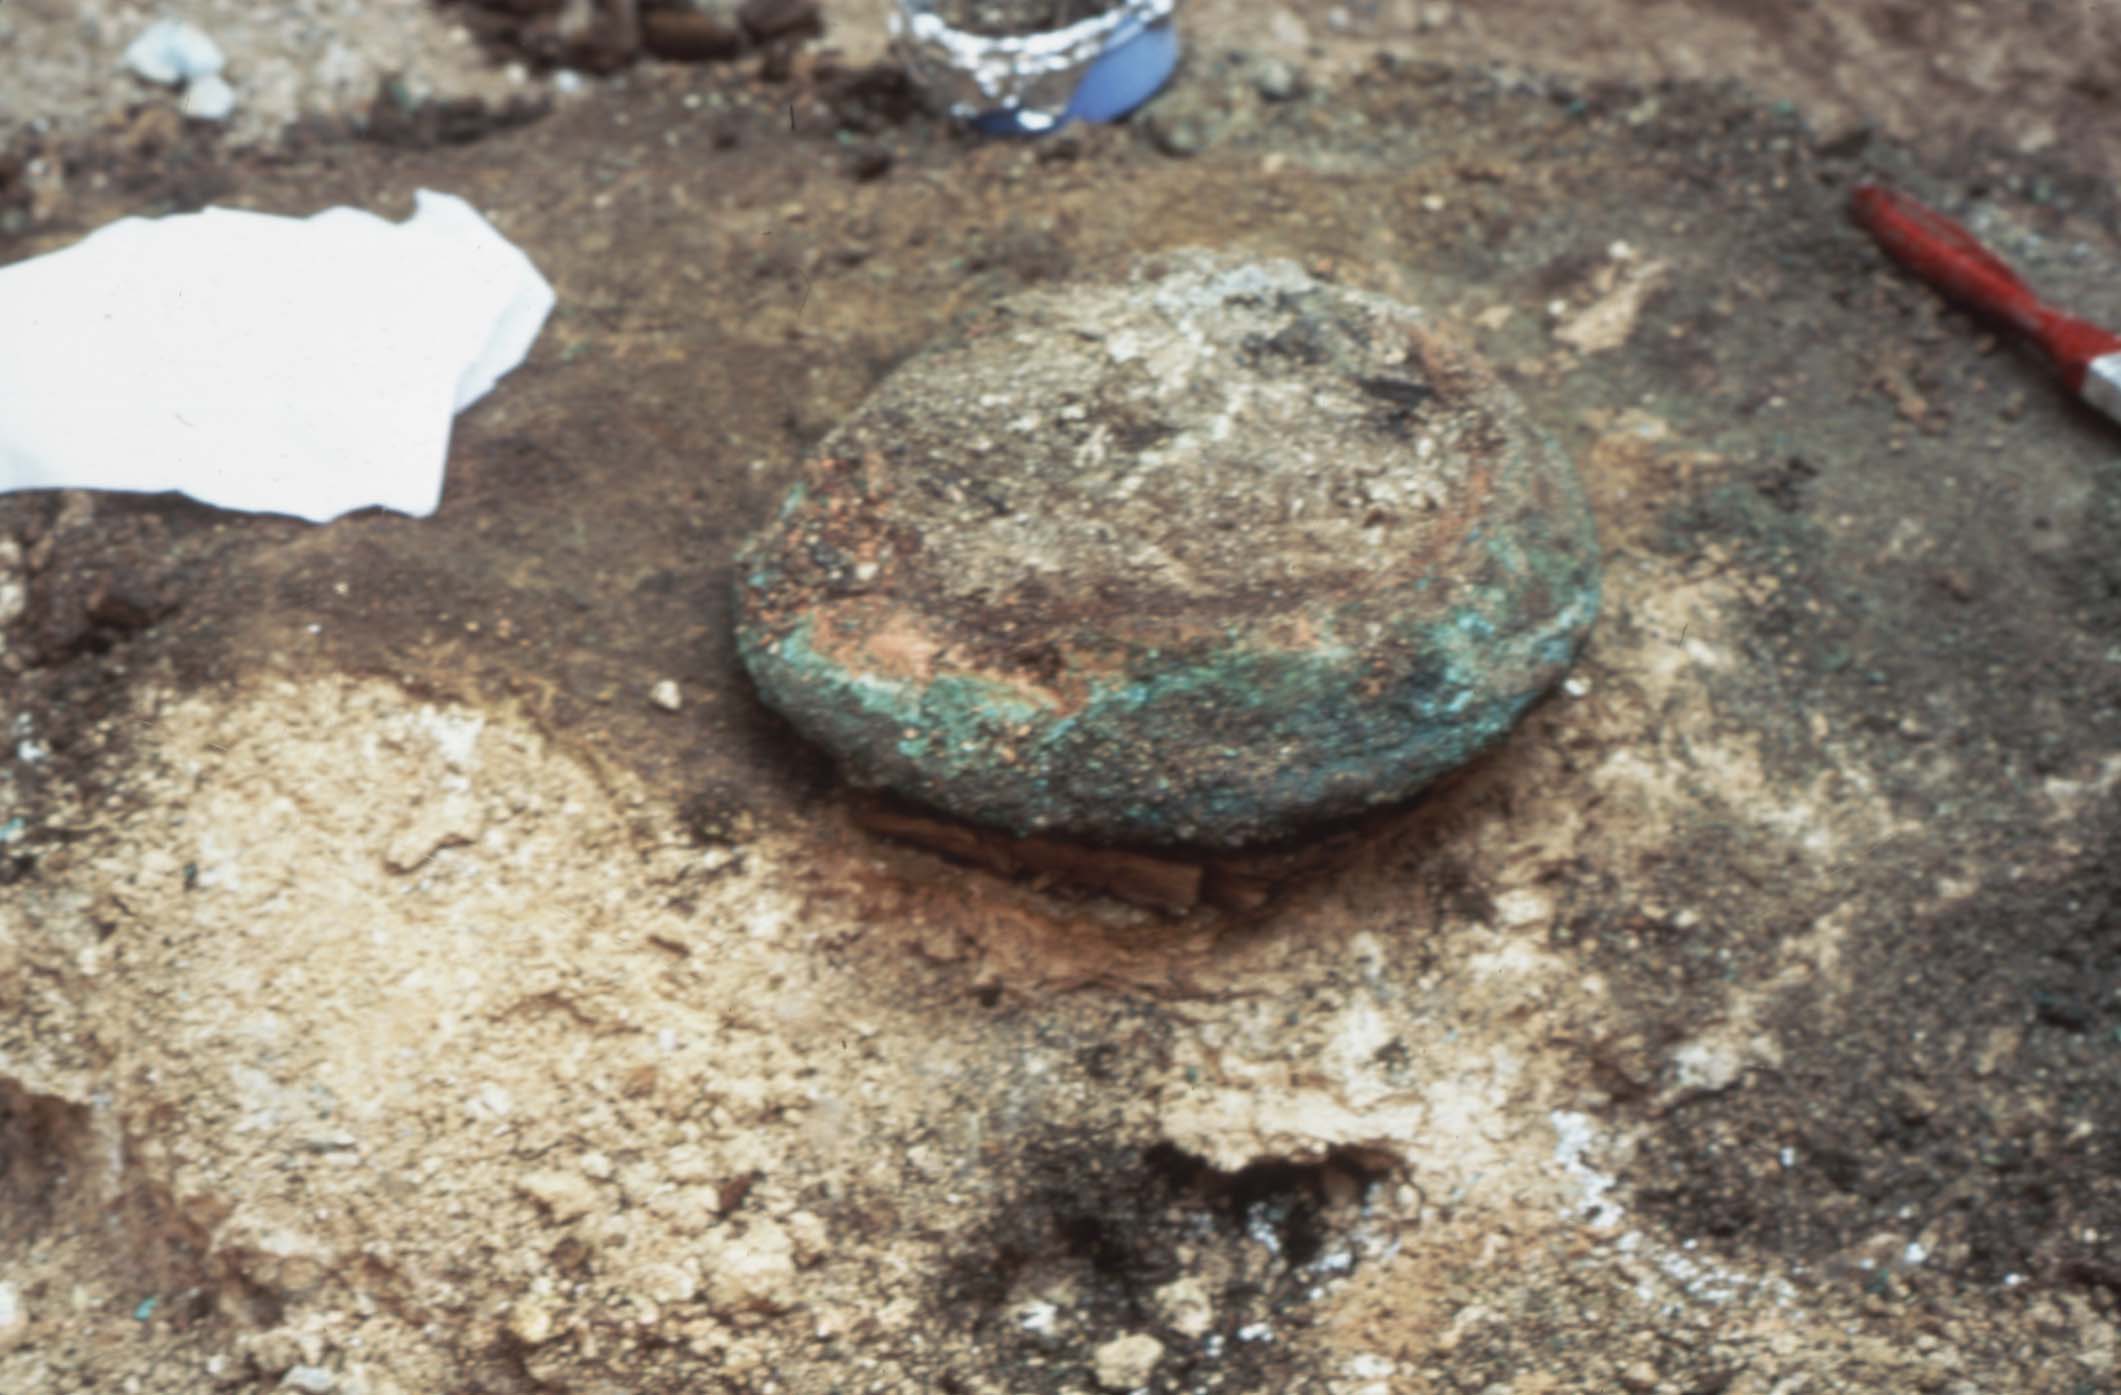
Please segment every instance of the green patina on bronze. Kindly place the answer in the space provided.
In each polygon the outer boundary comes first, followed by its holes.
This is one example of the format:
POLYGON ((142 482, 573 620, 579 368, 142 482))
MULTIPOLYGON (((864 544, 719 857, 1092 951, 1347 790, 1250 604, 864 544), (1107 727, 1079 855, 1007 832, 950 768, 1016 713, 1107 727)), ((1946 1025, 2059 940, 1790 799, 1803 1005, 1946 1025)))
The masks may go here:
POLYGON ((1122 282, 1031 293, 993 307, 902 367, 822 445, 817 463, 747 550, 738 577, 741 653, 765 699, 840 760, 854 779, 1011 832, 1140 844, 1236 847, 1405 798, 1497 741, 1567 668, 1597 612, 1596 537, 1573 468, 1480 362, 1397 303, 1317 282, 1291 264, 1185 252, 1149 261, 1122 282))

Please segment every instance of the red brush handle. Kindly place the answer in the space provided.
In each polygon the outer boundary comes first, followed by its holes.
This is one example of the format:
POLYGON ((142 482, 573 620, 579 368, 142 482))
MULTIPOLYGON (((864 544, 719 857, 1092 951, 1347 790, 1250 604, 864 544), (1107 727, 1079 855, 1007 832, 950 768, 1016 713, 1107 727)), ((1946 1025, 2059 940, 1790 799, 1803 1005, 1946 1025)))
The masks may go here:
POLYGON ((2091 360, 2121 350, 2121 337, 2042 303, 2022 279, 1959 224, 1907 196, 1874 184, 1858 185, 1850 200, 1853 215, 1894 259, 1951 297, 2032 337, 2060 368, 2072 389, 2077 389, 2091 360))

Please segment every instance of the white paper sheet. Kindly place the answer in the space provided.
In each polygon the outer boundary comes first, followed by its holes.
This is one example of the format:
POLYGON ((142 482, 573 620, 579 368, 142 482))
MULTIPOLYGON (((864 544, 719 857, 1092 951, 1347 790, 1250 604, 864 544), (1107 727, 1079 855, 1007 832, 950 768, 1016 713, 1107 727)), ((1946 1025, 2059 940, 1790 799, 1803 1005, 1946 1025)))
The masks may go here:
POLYGON ((318 523, 373 504, 424 517, 439 503, 451 420, 524 358, 554 304, 553 291, 527 258, 460 198, 423 190, 404 224, 341 206, 302 220, 217 208, 163 219, 123 219, 58 252, 0 268, 0 491, 57 487, 180 492, 223 508, 291 514, 318 523))

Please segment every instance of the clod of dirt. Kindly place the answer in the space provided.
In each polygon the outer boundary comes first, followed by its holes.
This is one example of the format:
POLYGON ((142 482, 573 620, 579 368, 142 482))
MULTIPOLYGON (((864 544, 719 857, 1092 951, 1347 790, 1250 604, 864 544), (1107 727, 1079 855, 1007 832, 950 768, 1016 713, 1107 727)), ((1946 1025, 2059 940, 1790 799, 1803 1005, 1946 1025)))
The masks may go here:
POLYGON ((734 22, 717 15, 688 9, 651 10, 641 16, 641 36, 643 48, 654 57, 681 62, 720 61, 739 57, 745 49, 744 33, 734 22))
POLYGON ((1105 1390, 1124 1391, 1146 1387, 1163 1355, 1163 1345, 1154 1338, 1144 1333, 1132 1333, 1111 1340, 1098 1347, 1095 1354, 1095 1371, 1098 1384, 1105 1390))
POLYGON ((1027 293, 981 313, 892 376, 820 446, 820 458, 740 564, 741 651, 765 698, 846 765, 854 779, 1009 832, 1153 845, 1240 846, 1405 798, 1495 742, 1568 666, 1598 606, 1593 528, 1574 470, 1482 363, 1400 303, 1319 282, 1294 264, 1191 250, 1140 263, 1122 280, 1027 293))
POLYGON ((762 44, 806 37, 820 37, 824 32, 824 19, 817 0, 744 0, 737 10, 738 21, 755 42, 762 44))

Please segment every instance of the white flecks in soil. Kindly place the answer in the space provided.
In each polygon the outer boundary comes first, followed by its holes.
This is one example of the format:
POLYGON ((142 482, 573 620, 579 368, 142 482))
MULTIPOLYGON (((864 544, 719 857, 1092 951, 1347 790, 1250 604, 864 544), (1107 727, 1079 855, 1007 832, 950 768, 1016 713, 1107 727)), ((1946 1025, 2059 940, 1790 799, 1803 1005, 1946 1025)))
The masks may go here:
POLYGON ((384 80, 392 80, 414 99, 473 97, 499 102, 527 91, 528 74, 495 66, 460 26, 427 0, 193 0, 180 10, 189 32, 179 45, 159 43, 140 55, 152 77, 139 77, 127 67, 128 46, 135 44, 166 7, 132 0, 72 0, 68 3, 33 3, 0 9, 0 148, 28 129, 66 138, 110 122, 141 101, 187 102, 199 119, 227 119, 229 137, 239 144, 272 143, 289 124, 305 116, 352 117, 365 113, 384 80), (219 69, 193 61, 206 56, 209 48, 226 59, 219 69), (148 83, 177 84, 190 77, 193 85, 181 94, 148 83), (226 82, 226 96, 200 80, 215 76, 226 82))

